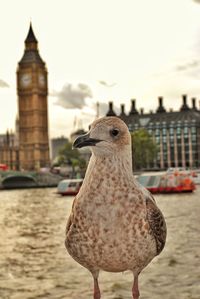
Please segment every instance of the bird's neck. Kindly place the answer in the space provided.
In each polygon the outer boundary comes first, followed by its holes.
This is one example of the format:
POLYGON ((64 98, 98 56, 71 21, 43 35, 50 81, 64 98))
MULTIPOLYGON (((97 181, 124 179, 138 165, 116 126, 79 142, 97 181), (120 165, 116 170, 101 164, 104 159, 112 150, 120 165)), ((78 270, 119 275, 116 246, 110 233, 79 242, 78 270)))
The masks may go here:
POLYGON ((132 160, 131 153, 127 152, 126 155, 119 153, 116 155, 101 156, 97 156, 93 154, 92 155, 90 159, 85 178, 86 182, 87 180, 87 184, 91 184, 93 185, 98 184, 100 180, 104 179, 109 180, 114 180, 114 178, 118 181, 119 185, 121 183, 127 183, 128 181, 132 181, 134 177, 133 175, 132 168, 132 160))

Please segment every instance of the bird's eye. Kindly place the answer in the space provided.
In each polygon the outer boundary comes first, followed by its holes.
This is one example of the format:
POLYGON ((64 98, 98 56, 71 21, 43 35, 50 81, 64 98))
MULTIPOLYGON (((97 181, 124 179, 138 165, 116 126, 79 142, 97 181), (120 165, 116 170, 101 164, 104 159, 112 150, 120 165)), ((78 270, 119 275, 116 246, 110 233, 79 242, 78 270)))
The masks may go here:
POLYGON ((116 136, 119 134, 119 130, 117 129, 112 129, 111 131, 111 135, 115 137, 116 136))

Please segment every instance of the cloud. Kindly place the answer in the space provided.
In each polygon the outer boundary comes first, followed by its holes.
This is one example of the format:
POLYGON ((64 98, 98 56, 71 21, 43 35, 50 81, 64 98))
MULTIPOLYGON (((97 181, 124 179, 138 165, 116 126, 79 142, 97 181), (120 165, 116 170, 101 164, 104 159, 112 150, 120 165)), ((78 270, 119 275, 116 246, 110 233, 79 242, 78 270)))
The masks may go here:
POLYGON ((0 88, 10 87, 9 86, 9 84, 4 81, 5 80, 0 79, 0 88))
POLYGON ((89 86, 85 84, 81 83, 77 84, 78 85, 73 85, 70 83, 66 83, 62 88, 60 91, 53 91, 50 95, 57 98, 57 101, 54 103, 66 109, 81 109, 88 104, 86 104, 86 99, 88 98, 92 98, 92 92, 89 86))
POLYGON ((195 69, 195 68, 199 68, 200 66, 200 61, 198 60, 194 60, 194 61, 184 64, 180 65, 179 64, 176 68, 177 71, 186 71, 190 70, 188 71, 195 69))
POLYGON ((108 87, 113 87, 117 84, 115 83, 107 83, 107 82, 103 80, 99 80, 101 81, 97 81, 102 85, 108 87))
MULTIPOLYGON (((53 103, 66 109, 81 109, 84 114, 91 115, 96 115, 97 109, 97 101, 93 99, 89 101, 88 98, 93 98, 93 96, 91 88, 86 84, 80 83, 76 85, 74 85, 70 83, 66 83, 62 88, 60 91, 53 91, 50 95, 56 98, 56 102, 55 103, 53 103)), ((99 115, 101 116, 105 116, 109 109, 109 107, 108 102, 98 102, 99 104, 99 115)), ((120 107, 114 107, 114 109, 118 113, 120 109, 118 108, 120 107)))

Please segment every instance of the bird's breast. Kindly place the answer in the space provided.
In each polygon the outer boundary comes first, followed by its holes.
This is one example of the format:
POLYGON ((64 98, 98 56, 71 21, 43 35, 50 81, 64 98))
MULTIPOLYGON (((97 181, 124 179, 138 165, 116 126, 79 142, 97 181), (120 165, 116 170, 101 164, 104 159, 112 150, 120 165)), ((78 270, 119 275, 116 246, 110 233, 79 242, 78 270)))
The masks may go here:
POLYGON ((93 201, 82 201, 74 206, 73 219, 72 224, 68 232, 66 242, 66 246, 69 252, 79 263, 88 268, 94 266, 93 263, 98 264, 98 267, 106 271, 117 272, 125 271, 137 263, 143 264, 147 257, 152 255, 155 250, 155 241, 150 237, 148 232, 149 228, 145 218, 143 203, 137 203, 133 200, 111 196, 107 201, 103 200, 99 201, 93 197, 93 201), (141 256, 141 248, 143 252, 143 259, 141 256))

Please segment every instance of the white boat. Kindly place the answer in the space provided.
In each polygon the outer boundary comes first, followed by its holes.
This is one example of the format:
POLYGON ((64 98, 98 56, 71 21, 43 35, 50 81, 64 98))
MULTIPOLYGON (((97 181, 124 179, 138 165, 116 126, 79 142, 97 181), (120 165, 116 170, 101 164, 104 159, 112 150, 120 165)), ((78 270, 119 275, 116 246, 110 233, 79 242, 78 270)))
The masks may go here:
POLYGON ((142 185, 146 188, 152 193, 172 193, 189 192, 193 192, 196 188, 194 183, 193 178, 190 173, 184 172, 171 172, 171 171, 163 174, 159 173, 153 175, 149 173, 138 175, 137 179, 141 185, 142 185))
POLYGON ((78 193, 83 181, 83 179, 65 179, 61 181, 60 181, 57 187, 57 193, 63 195, 70 195, 68 196, 76 195, 78 193))

